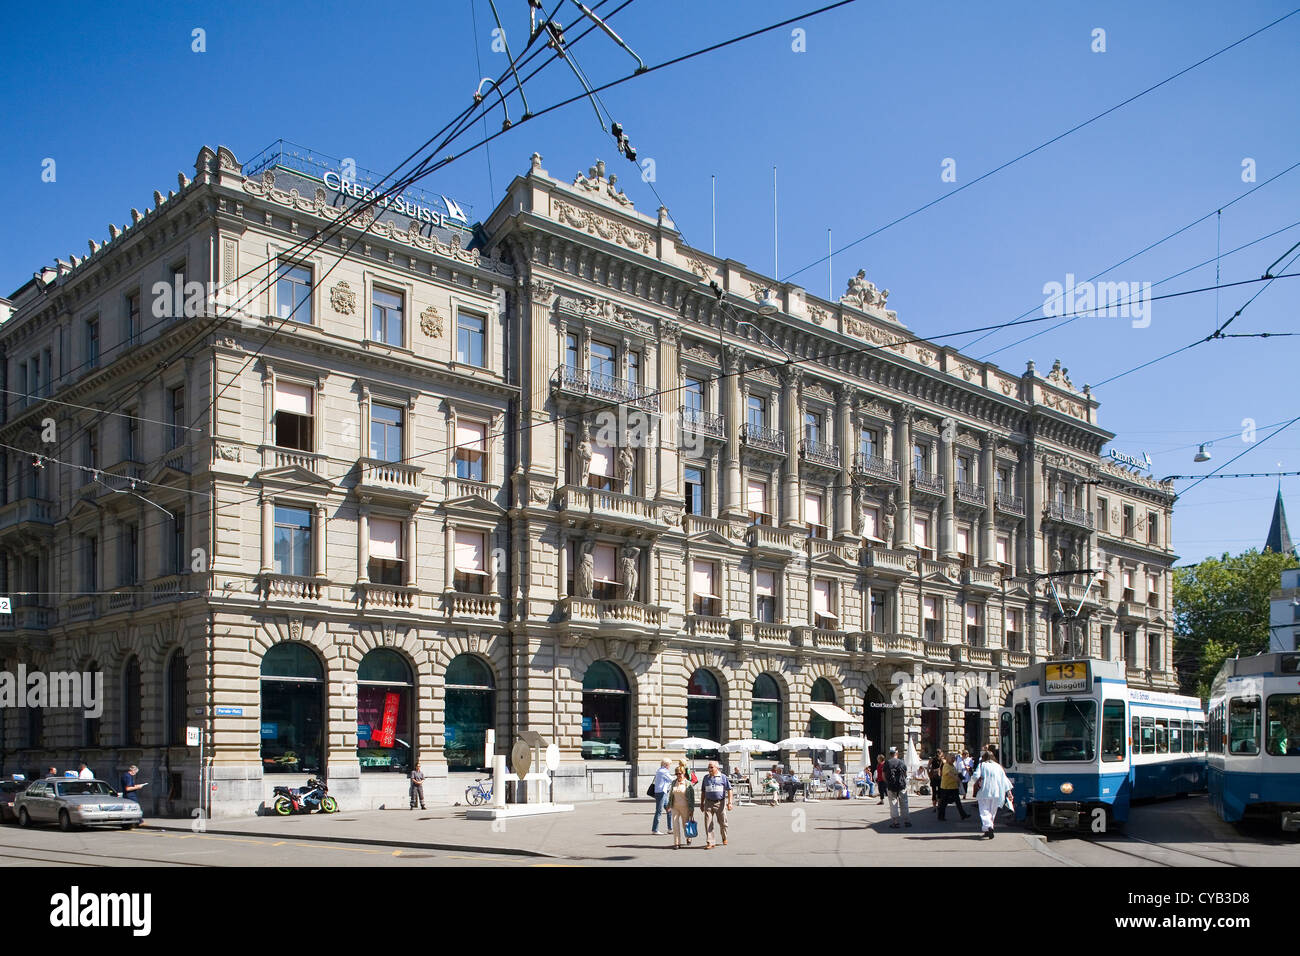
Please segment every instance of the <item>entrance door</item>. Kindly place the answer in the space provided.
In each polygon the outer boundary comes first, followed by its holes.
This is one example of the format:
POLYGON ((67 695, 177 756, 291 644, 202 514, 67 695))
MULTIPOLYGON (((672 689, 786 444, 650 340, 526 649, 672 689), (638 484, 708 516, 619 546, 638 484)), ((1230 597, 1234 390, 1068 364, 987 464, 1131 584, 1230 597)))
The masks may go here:
POLYGON ((867 766, 874 769, 879 755, 887 754, 890 743, 889 732, 889 712, 886 699, 882 693, 873 686, 866 692, 863 720, 863 735, 872 742, 867 755, 867 766))

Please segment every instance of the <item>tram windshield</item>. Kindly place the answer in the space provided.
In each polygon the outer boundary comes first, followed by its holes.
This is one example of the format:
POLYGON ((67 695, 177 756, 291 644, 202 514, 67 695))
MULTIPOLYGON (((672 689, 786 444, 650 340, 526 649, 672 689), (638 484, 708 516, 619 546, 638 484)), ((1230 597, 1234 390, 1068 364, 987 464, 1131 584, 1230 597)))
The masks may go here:
POLYGON ((1043 761, 1090 761, 1095 759, 1096 717, 1097 703, 1092 700, 1041 701, 1038 706, 1039 744, 1039 759, 1043 761))
POLYGON ((1269 696, 1267 710, 1268 731, 1267 744, 1267 754, 1275 756, 1300 756, 1300 694, 1277 694, 1269 696))

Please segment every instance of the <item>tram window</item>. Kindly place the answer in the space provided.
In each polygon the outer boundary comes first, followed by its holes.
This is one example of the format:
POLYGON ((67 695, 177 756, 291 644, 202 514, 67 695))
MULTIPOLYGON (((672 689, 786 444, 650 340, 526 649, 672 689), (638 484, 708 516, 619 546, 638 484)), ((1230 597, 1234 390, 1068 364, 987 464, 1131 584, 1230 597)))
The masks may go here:
POLYGON ((1157 754, 1167 754, 1169 751, 1169 736, 1168 723, 1167 719, 1161 718, 1155 719, 1155 742, 1157 754))
POLYGON ((1095 759, 1096 713, 1096 701, 1088 700, 1040 701, 1038 708, 1039 759, 1046 761, 1090 761, 1095 759))
POLYGON ((1140 718, 1134 715, 1131 719, 1131 730, 1130 745, 1134 754, 1140 753, 1141 729, 1140 718))
POLYGON ((1203 753, 1206 749, 1206 735, 1205 724, 1197 721, 1194 725, 1194 731, 1195 753, 1203 753))
POLYGON ((1140 753, 1145 754, 1152 754, 1156 752, 1155 739, 1155 720, 1151 717, 1141 717, 1140 753))
POLYGON ((1105 700, 1103 707, 1103 714, 1101 738, 1102 742, 1102 761, 1121 761, 1125 758, 1126 749, 1124 737, 1125 731, 1125 706, 1122 700, 1105 700))
POLYGON ((1274 756, 1300 756, 1300 694, 1275 694, 1268 697, 1267 713, 1269 730, 1266 749, 1268 754, 1274 756))
POLYGON ((1030 706, 1026 701, 1016 705, 1014 718, 1015 728, 1015 751, 1017 764, 1033 763, 1033 753, 1030 723, 1030 706))
POLYGON ((1178 720, 1170 720, 1169 725, 1169 753, 1183 753, 1182 738, 1182 721, 1178 720))
POLYGON ((1231 754, 1259 754, 1260 700, 1256 698, 1232 698, 1229 703, 1228 720, 1228 749, 1231 754))
POLYGON ((1000 735, 999 747, 1009 765, 1014 765, 1014 759, 1012 721, 1012 715, 1008 712, 1003 712, 1000 716, 999 725, 1000 735))

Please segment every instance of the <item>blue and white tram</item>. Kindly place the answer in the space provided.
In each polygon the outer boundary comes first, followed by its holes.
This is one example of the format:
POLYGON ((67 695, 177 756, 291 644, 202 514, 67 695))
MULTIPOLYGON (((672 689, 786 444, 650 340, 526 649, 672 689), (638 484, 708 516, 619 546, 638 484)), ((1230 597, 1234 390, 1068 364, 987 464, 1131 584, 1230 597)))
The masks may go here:
POLYGON ((1042 662, 1018 671, 1009 704, 999 714, 1003 762, 1013 782, 1016 818, 1040 829, 1101 831, 1127 823, 1132 800, 1189 792, 1205 786, 1205 755, 1197 750, 1197 726, 1204 742, 1204 719, 1198 700, 1129 689, 1123 662, 1092 660, 1042 662), (1149 730, 1149 749, 1143 736, 1149 730))
POLYGON ((1283 830, 1300 831, 1300 653, 1274 653, 1226 661, 1211 686, 1208 772, 1211 803, 1224 821, 1237 822, 1249 816, 1279 821, 1283 830))

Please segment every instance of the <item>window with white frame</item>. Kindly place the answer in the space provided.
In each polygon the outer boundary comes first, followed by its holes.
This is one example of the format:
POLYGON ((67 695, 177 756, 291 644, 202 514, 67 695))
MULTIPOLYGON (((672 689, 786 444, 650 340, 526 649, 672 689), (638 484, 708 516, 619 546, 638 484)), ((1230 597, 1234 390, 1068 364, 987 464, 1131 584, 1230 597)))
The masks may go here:
POLYGON ((717 565, 711 561, 695 558, 692 563, 692 596, 693 610, 695 614, 711 616, 721 616, 721 600, 717 565))
POLYGON ((878 434, 876 430, 866 427, 862 427, 859 432, 859 452, 865 459, 869 459, 877 455, 878 441, 878 434))
POLYGON ((918 475, 924 476, 928 474, 928 448, 925 444, 919 443, 915 443, 912 450, 913 466, 914 473, 918 475))
POLYGON ((822 494, 809 492, 804 495, 804 513, 805 521, 808 526, 810 537, 829 538, 828 528, 825 523, 823 511, 824 500, 822 494))
POLYGON ((275 573, 279 574, 305 577, 312 575, 312 542, 311 511, 307 508, 276 504, 274 509, 273 552, 275 573))
POLYGON ((488 572, 486 562, 486 535, 481 531, 466 529, 456 529, 455 534, 454 577, 453 586, 456 591, 474 594, 487 594, 488 572))
POLYGON ((1124 569, 1122 572, 1122 591, 1121 600, 1125 602, 1132 602, 1135 600, 1134 579, 1134 573, 1132 569, 1124 569))
POLYGON ((821 442, 822 428, 822 417, 820 413, 815 411, 805 411, 804 418, 804 438, 806 442, 816 444, 821 442))
POLYGON ((701 379, 688 376, 683 381, 683 409, 687 414, 687 418, 693 420, 703 413, 705 396, 704 383, 701 379))
POLYGON ((776 622, 777 606, 777 572, 769 569, 758 569, 755 574, 755 606, 756 618, 759 622, 772 623, 776 622))
POLYGON ((401 292, 375 287, 371 294, 371 312, 370 339, 392 346, 399 347, 404 346, 404 300, 401 292))
POLYGON ((767 417, 767 400, 762 396, 752 394, 747 397, 746 408, 746 425, 761 429, 766 427, 767 417))
POLYGON ((922 556, 928 558, 933 556, 933 552, 930 547, 930 536, 929 517, 913 516, 913 525, 912 542, 922 556))
POLYGON ((685 504, 686 514, 701 515, 707 514, 706 489, 706 483, 707 467, 702 465, 688 464, 684 466, 685 504))
POLYGON ((457 309, 457 359, 459 363, 480 368, 484 368, 486 318, 482 315, 457 309))
POLYGON ((276 446, 310 452, 314 451, 314 391, 310 386, 276 379, 274 390, 274 441, 276 446))
POLYGON ((311 268, 293 262, 281 261, 277 269, 275 289, 276 305, 276 314, 279 319, 286 319, 309 325, 313 323, 311 298, 312 280, 311 268))
POLYGON ((486 480, 486 424, 457 418, 455 427, 456 435, 456 478, 481 482, 486 480))
POLYGON ((1020 609, 1008 608, 1005 612, 1005 631, 1006 649, 1014 651, 1022 651, 1024 634, 1023 627, 1023 613, 1020 609))
POLYGON ((375 460, 393 462, 403 459, 403 436, 405 411, 402 407, 373 401, 370 407, 370 457, 375 460))
POLYGON ((747 506, 750 521, 755 524, 772 525, 772 520, 768 499, 768 483, 758 479, 749 478, 747 482, 747 506))
POLYGON ((928 596, 923 598, 923 638, 927 641, 934 642, 939 640, 940 633, 939 618, 939 602, 937 597, 928 596))
POLYGON ((1148 581, 1148 591, 1147 604, 1153 608, 1158 608, 1160 604, 1160 578, 1158 574, 1154 573, 1148 573, 1147 577, 1148 581))
POLYGON ((834 580, 823 578, 815 578, 813 582, 813 593, 812 598, 815 627, 827 629, 836 629, 838 625, 838 607, 836 599, 836 589, 834 580))
POLYGON ((983 646, 983 605, 967 602, 965 606, 966 640, 970 646, 983 646))
POLYGON ((594 576, 593 597, 598 600, 614 600, 619 597, 618 560, 617 548, 612 545, 596 545, 592 551, 594 576))
POLYGON ((615 483, 615 451, 613 447, 593 442, 591 446, 592 455, 588 475, 588 485, 593 488, 604 491, 613 491, 615 483))
POLYGON ((403 523, 396 519, 370 517, 369 524, 368 578, 374 584, 400 586, 404 584, 403 534, 404 528, 403 523))

